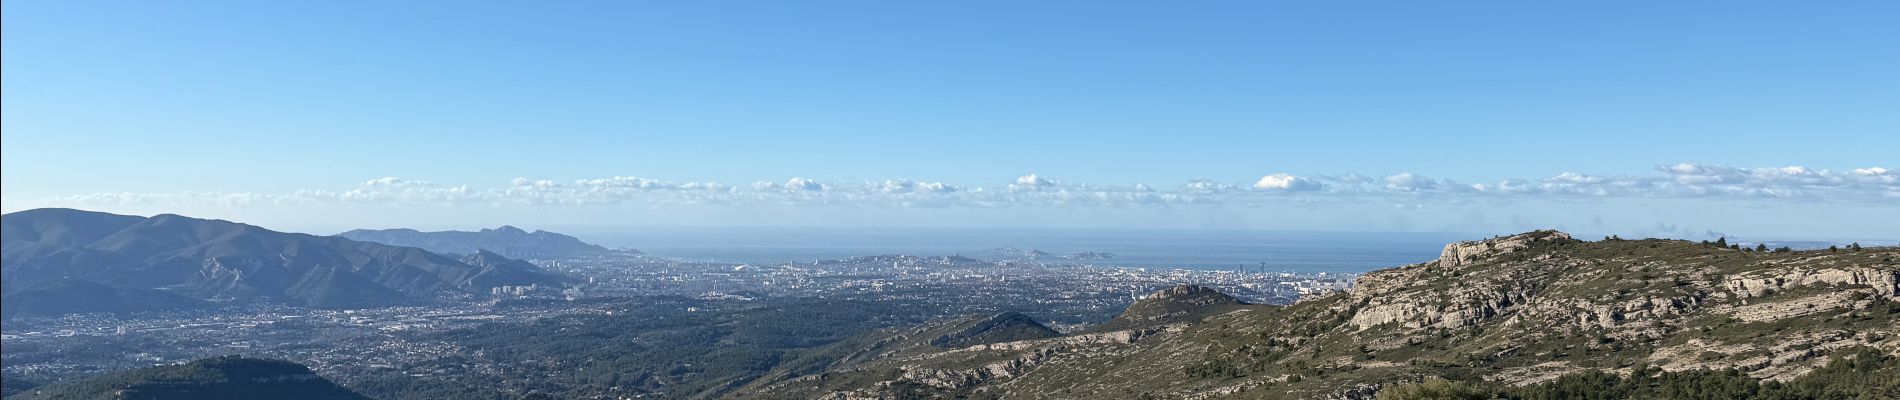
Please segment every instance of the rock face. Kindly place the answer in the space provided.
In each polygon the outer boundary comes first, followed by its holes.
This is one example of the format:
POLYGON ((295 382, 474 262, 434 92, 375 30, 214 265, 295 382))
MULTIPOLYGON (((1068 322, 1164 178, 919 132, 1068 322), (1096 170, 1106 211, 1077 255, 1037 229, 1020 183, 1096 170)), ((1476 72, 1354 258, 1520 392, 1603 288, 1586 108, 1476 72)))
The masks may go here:
POLYGON ((148 218, 63 209, 41 209, 9 213, 0 218, 0 226, 4 226, 0 264, 6 291, 27 290, 57 281, 77 281, 131 291, 121 296, 157 298, 152 292, 220 302, 271 301, 319 307, 353 307, 405 303, 444 294, 480 293, 499 285, 558 284, 570 279, 520 262, 505 262, 490 254, 492 261, 476 265, 416 248, 391 246, 341 238, 277 232, 250 225, 166 214, 148 218))
POLYGON ((1639 363, 1671 370, 1736 368, 1755 378, 1781 380, 1802 376, 1837 352, 1860 347, 1900 355, 1900 296, 1900 248, 1876 248, 1858 251, 1747 252, 1682 241, 1658 240, 1577 241, 1559 231, 1539 231, 1448 245, 1439 259, 1364 274, 1350 290, 1304 299, 1291 306, 1244 305, 1207 288, 1183 285, 1144 297, 1116 319, 1078 335, 895 354, 750 387, 747 394, 760 398, 895 398, 908 396, 1034 398, 1368 398, 1390 384, 1439 377, 1482 377, 1511 384, 1528 384, 1590 369, 1621 373, 1639 363))
POLYGON ((1477 241, 1456 242, 1445 246, 1438 261, 1441 266, 1457 266, 1467 264, 1476 259, 1507 254, 1528 248, 1540 242, 1561 241, 1572 240, 1569 234, 1551 230, 1545 230, 1477 241))
POLYGON ((1794 287, 1827 285, 1867 286, 1877 295, 1893 297, 1900 292, 1900 271, 1875 268, 1855 267, 1851 268, 1800 268, 1774 269, 1741 274, 1726 280, 1725 289, 1741 297, 1759 297, 1771 294, 1775 291, 1794 287))

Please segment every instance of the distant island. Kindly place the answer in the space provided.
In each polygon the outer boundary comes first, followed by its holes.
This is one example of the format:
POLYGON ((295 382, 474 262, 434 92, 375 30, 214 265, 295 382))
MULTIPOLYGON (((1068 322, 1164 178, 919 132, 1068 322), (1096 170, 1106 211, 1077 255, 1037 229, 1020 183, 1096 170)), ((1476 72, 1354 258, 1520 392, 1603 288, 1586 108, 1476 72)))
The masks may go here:
POLYGON ((398 246, 415 247, 438 253, 471 254, 484 250, 512 258, 534 258, 538 259, 571 258, 620 254, 630 255, 643 253, 632 249, 612 249, 584 242, 572 236, 541 230, 530 232, 511 226, 504 225, 498 228, 475 231, 443 231, 425 232, 412 229, 353 230, 336 235, 350 239, 398 246))
POLYGON ((1108 252, 1094 251, 1087 251, 1066 255, 1058 256, 1048 252, 1036 249, 1025 250, 1014 247, 1002 247, 982 250, 976 254, 1003 259, 1037 260, 1052 259, 1083 261, 1095 261, 1113 259, 1116 255, 1108 252))

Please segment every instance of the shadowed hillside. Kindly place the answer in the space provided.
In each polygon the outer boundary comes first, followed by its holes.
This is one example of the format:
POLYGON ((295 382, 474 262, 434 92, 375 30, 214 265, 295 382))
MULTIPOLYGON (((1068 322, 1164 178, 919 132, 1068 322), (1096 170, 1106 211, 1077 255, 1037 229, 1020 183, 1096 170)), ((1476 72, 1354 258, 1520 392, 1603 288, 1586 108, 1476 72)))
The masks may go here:
POLYGON ((341 387, 301 365, 285 361, 257 359, 231 356, 203 359, 182 364, 161 366, 109 374, 32 388, 7 399, 34 400, 227 400, 252 399, 327 400, 368 400, 368 398, 341 387))

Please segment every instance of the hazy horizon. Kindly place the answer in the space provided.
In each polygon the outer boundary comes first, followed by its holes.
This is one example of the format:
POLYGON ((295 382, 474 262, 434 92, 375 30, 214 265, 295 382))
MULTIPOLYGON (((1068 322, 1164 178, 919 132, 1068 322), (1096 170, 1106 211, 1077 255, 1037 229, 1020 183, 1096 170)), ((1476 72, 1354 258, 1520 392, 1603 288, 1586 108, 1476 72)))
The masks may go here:
POLYGON ((133 214, 175 213, 279 227, 477 227, 502 225, 841 226, 1451 232, 1508 233, 1547 228, 1630 236, 1883 237, 1893 229, 1866 221, 1900 220, 1900 112, 1900 55, 1889 51, 1900 7, 1878 1, 1828 8, 1776 3, 1645 4, 1639 13, 1615 6, 1496 3, 1459 6, 1219 3, 1182 7, 1134 4, 614 4, 544 9, 497 2, 444 8, 425 4, 26 3, 5 3, 0 210, 65 207, 133 214))

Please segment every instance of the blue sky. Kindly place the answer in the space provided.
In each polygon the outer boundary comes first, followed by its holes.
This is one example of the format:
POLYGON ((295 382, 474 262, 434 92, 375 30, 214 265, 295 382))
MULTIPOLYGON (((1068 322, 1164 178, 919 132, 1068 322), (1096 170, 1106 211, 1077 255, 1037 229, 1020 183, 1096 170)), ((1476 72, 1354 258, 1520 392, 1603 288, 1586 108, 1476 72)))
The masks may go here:
POLYGON ((1206 2, 1190 4, 1083 2, 777 2, 578 2, 536 7, 526 3, 324 2, 8 2, 4 3, 0 177, 6 210, 57 205, 141 214, 171 211, 313 230, 360 226, 629 225, 923 225, 1501 231, 1546 225, 1609 232, 1716 232, 1763 236, 1878 236, 1895 232, 1859 223, 1871 217, 1900 221, 1900 190, 1887 168, 1900 168, 1900 6, 1892 2, 1638 2, 1585 4, 1362 2, 1206 2), (1538 186, 1534 191, 1500 191, 1512 179, 1538 186), (1031 173, 1051 186, 1014 185, 1031 173))

